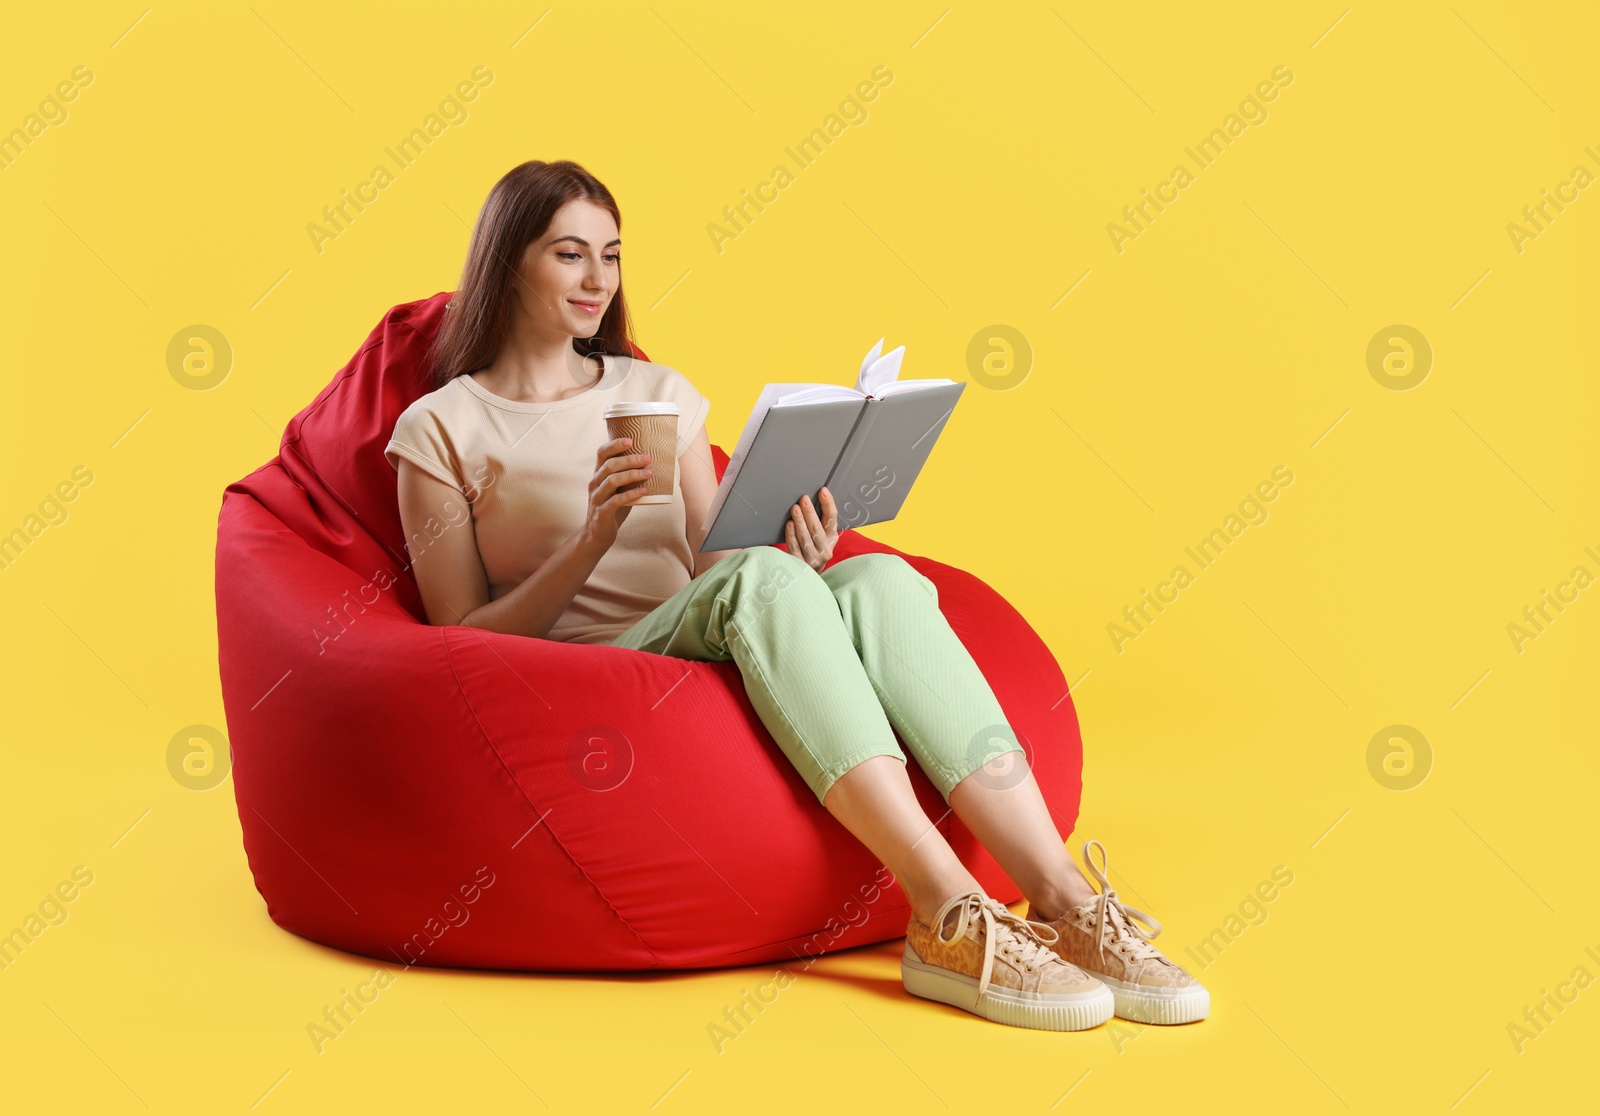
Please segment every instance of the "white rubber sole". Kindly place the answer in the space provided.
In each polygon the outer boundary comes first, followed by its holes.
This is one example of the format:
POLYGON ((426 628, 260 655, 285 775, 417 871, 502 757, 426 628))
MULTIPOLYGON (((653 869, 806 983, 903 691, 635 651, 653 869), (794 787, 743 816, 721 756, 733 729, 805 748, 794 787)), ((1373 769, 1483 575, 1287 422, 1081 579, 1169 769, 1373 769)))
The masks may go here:
POLYGON ((1183 989, 1154 989, 1118 980, 1103 974, 1089 972, 1108 987, 1114 997, 1116 1017, 1148 1024, 1166 1025, 1190 1023, 1205 1019, 1209 1012, 1209 991, 1202 986, 1183 989))
POLYGON ((1102 983, 1092 991, 1070 994, 1029 992, 990 985, 980 1001, 977 992, 979 979, 924 962, 907 941, 902 956, 902 976, 905 987, 913 995, 958 1007, 998 1023, 1054 1031, 1074 1031, 1092 1028, 1107 1022, 1115 1012, 1116 1002, 1111 989, 1102 983))

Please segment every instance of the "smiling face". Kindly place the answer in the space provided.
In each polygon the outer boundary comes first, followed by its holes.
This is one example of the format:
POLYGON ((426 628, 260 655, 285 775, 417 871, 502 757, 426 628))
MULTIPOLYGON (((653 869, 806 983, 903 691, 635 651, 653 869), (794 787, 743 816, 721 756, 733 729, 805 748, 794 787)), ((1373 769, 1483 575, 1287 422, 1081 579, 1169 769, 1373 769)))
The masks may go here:
POLYGON ((559 208, 545 233, 525 247, 521 268, 522 282, 516 286, 522 311, 536 332, 545 336, 593 337, 620 284, 620 241, 617 223, 607 209, 583 199, 575 199, 559 208))

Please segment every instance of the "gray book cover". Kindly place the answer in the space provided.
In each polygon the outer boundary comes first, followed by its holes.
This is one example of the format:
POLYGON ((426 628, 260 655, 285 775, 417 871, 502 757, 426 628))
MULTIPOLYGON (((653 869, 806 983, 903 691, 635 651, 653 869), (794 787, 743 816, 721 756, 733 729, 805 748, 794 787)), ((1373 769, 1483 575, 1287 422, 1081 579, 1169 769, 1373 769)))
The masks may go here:
MULTIPOLYGON (((926 388, 865 402, 858 424, 825 483, 838 504, 839 529, 895 519, 967 384, 958 383, 926 388)), ((817 491, 810 492, 814 505, 818 498, 817 491)))
POLYGON ((880 358, 881 340, 864 361, 857 388, 795 383, 767 385, 753 411, 707 515, 710 525, 701 552, 783 543, 790 509, 805 494, 820 511, 819 491, 825 485, 836 500, 839 530, 895 519, 967 384, 946 380, 896 381, 904 347, 880 358))

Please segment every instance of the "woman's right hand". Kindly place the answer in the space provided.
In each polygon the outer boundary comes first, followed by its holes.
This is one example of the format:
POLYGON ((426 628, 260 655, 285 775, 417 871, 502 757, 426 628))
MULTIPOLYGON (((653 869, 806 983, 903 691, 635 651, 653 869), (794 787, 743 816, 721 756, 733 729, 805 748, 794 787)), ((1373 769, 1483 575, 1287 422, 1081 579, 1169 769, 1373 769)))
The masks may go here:
POLYGON ((622 436, 604 444, 597 450, 597 468, 589 484, 589 506, 584 532, 587 537, 602 550, 608 550, 615 542, 620 527, 627 517, 633 504, 644 492, 644 483, 654 472, 648 466, 651 455, 630 453, 633 440, 622 436), (630 486, 636 486, 632 492, 618 492, 630 486))

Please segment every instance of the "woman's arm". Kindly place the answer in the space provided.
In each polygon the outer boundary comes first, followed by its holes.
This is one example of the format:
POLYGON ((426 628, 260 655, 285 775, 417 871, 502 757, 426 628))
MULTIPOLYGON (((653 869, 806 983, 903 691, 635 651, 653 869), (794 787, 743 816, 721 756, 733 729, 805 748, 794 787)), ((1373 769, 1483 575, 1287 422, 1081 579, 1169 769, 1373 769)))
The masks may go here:
POLYGON ((692 576, 698 576, 738 549, 700 553, 699 548, 705 540, 704 520, 714 498, 718 485, 707 430, 703 425, 688 451, 678 459, 681 488, 685 505, 687 536, 694 562, 692 576))
POLYGON ((567 540, 531 575, 505 596, 489 602, 487 578, 478 549, 469 508, 462 493, 425 472, 404 458, 399 463, 398 502, 412 567, 430 624, 454 624, 544 639, 587 581, 606 550, 581 531, 567 540))

